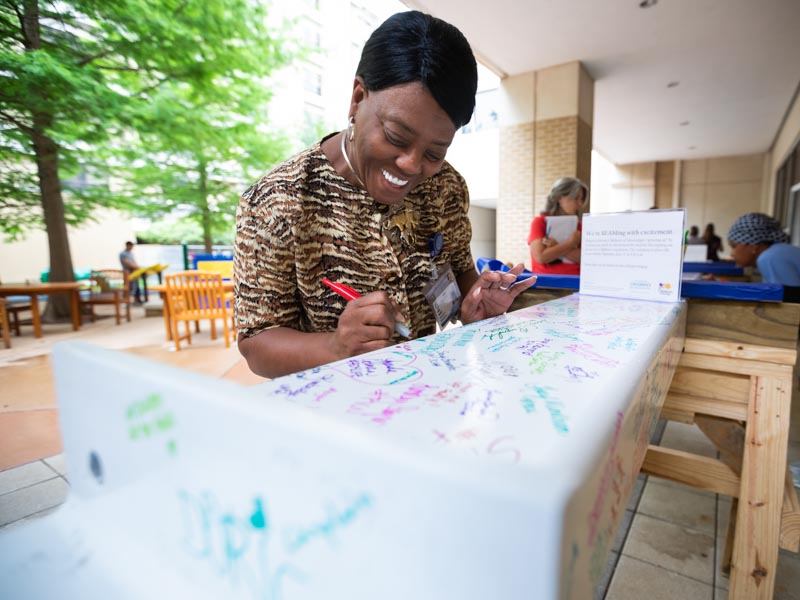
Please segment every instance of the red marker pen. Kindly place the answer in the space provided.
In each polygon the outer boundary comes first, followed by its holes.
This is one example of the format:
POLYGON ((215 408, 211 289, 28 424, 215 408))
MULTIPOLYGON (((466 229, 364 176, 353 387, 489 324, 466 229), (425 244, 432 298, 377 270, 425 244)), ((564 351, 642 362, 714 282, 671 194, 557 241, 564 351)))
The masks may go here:
MULTIPOLYGON (((348 285, 331 281, 324 277, 321 282, 339 295, 349 301, 361 297, 360 293, 348 285)), ((410 330, 404 325, 400 323, 395 323, 395 331, 400 335, 407 338, 410 338, 410 330)))

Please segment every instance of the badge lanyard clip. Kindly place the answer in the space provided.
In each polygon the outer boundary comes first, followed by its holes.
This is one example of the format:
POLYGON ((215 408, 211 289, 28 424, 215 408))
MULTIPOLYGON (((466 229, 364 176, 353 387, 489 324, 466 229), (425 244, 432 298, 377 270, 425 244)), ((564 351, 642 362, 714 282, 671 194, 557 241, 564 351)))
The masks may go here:
POLYGON ((429 251, 431 259, 431 276, 432 280, 436 280, 439 276, 437 267, 433 259, 439 255, 443 249, 444 239, 442 232, 435 232, 429 239, 429 251))

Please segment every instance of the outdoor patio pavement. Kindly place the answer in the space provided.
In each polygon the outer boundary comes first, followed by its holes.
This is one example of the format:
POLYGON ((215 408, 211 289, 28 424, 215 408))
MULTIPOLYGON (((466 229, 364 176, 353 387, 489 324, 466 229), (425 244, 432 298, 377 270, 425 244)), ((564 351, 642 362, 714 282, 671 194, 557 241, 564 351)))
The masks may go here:
MULTIPOLYGON (((36 341, 28 329, 21 338, 13 338, 11 350, 0 350, 0 530, 17 527, 54 511, 65 499, 69 489, 69 479, 60 445, 56 404, 50 364, 50 349, 55 342, 67 339, 79 339, 108 348, 119 349, 171 365, 250 385, 264 380, 250 373, 234 344, 227 350, 222 340, 210 341, 208 324, 194 337, 192 346, 178 353, 165 339, 162 318, 144 316, 144 308, 134 308, 132 322, 116 326, 113 319, 103 319, 74 333, 67 325, 46 325, 44 337, 36 341)), ((730 498, 652 478, 640 476, 614 543, 606 572, 596 598, 611 600, 724 600, 727 596, 728 582, 719 569, 730 498)), ((672 422, 662 428, 661 445, 716 457, 714 448, 696 427, 672 422)), ((775 600, 800 599, 800 555, 780 551, 775 600)), ((795 368, 789 462, 800 462, 800 369, 795 368)))

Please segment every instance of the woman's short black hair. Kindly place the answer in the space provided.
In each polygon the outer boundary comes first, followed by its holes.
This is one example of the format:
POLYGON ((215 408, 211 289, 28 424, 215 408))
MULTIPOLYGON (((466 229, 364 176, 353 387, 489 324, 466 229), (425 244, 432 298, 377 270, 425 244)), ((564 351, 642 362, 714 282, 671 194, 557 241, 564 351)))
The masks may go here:
POLYGON ((474 110, 477 85, 477 65, 469 44, 464 36, 457 28, 442 20, 418 11, 407 11, 391 16, 375 30, 365 44, 356 72, 364 81, 367 91, 377 91, 397 85, 419 81, 428 89, 438 104, 449 116, 457 128, 469 122, 474 110))

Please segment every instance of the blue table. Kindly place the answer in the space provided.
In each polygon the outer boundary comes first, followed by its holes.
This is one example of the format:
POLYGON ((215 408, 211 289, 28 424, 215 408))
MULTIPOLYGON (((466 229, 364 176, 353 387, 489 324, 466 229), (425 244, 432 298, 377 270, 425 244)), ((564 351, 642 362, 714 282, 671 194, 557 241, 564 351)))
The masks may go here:
POLYGON ((698 273, 733 276, 744 276, 744 268, 737 267, 735 263, 726 261, 718 262, 683 262, 683 273, 698 273))
MULTIPOLYGON (((778 284, 760 283, 712 281, 708 280, 683 280, 680 294, 684 298, 695 298, 754 301, 780 302, 784 300, 784 287, 778 284)), ((530 290, 547 289, 580 290, 580 275, 538 274, 536 283, 530 290)), ((684 272, 714 272, 709 270, 693 271, 694 267, 717 268, 719 273, 734 275, 736 270, 740 274, 744 271, 731 263, 684 263, 684 272)), ((479 258, 476 262, 479 271, 490 270, 509 271, 508 267, 500 261, 495 259, 479 258)), ((525 269, 518 279, 529 278, 533 273, 525 269)))

